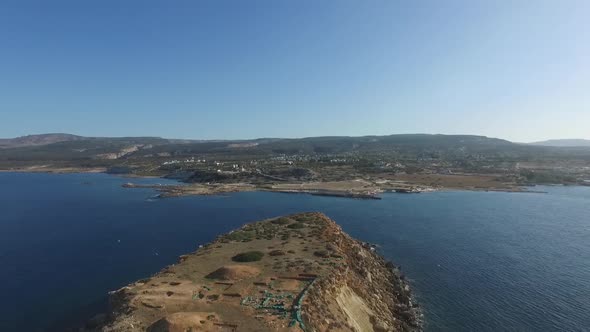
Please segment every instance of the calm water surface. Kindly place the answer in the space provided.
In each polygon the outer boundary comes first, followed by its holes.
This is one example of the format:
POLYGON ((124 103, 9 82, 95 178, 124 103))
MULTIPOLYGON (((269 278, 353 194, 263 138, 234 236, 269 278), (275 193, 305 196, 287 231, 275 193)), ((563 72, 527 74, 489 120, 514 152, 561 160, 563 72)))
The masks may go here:
MULTIPOLYGON (((428 331, 590 331, 590 187, 547 187, 548 194, 449 192, 414 195, 388 194, 380 201, 265 193, 243 193, 213 197, 188 197, 160 200, 149 199, 155 193, 148 189, 124 189, 120 186, 129 179, 97 174, 76 174, 64 175, 0 173, 0 308, 0 331, 39 331, 56 330, 104 309, 107 291, 156 272, 185 253, 244 223, 283 214, 305 211, 321 211, 333 218, 353 237, 379 244, 383 255, 400 265, 410 280, 425 312, 428 331)), ((142 183, 164 183, 162 179, 141 179, 142 183)))

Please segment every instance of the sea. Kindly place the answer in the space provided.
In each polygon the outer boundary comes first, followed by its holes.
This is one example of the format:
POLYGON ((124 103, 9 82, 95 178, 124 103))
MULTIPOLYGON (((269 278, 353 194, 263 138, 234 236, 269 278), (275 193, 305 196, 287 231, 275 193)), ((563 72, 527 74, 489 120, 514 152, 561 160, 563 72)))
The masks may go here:
MULTIPOLYGON (((200 196, 157 199, 155 190, 143 188, 126 189, 121 186, 128 178, 99 174, 0 173, 0 331, 63 331, 66 327, 79 325, 97 313, 107 311, 107 293, 138 279, 152 275, 167 265, 177 262, 179 256, 213 240, 216 236, 252 221, 303 211, 321 211, 338 222, 352 237, 378 245, 379 252, 401 268, 423 310, 426 331, 590 331, 590 187, 535 187, 536 193, 446 191, 417 194, 382 194, 382 200, 369 200, 262 192, 247 192, 216 196, 200 196)), ((154 179, 131 179, 142 184, 172 183, 171 180, 154 179)))

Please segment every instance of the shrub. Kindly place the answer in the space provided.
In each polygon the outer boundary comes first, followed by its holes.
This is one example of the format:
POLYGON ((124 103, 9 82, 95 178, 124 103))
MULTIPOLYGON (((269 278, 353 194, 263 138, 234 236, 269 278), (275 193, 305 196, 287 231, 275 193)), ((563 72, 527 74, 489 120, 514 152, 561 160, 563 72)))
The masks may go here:
POLYGON ((293 229, 300 229, 305 227, 306 226, 302 223, 301 223, 297 222, 299 223, 294 223, 287 226, 288 228, 293 229))
POLYGON ((249 262, 260 261, 264 255, 265 254, 259 251, 249 251, 251 252, 247 252, 241 253, 232 257, 232 260, 238 262, 249 262))
POLYGON ((246 242, 250 241, 254 238, 255 234, 253 231, 246 231, 238 230, 224 236, 223 238, 224 240, 233 241, 237 241, 246 242))
POLYGON ((271 223, 281 225, 285 225, 290 223, 291 221, 291 219, 283 217, 278 218, 271 221, 271 223))
POLYGON ((330 253, 326 250, 323 250, 319 251, 315 251, 314 254, 316 256, 326 258, 330 257, 330 253))
POLYGON ((299 215, 294 218, 296 221, 303 222, 310 222, 315 220, 315 217, 312 215, 299 215))
POLYGON ((285 252, 281 250, 272 250, 274 251, 270 251, 269 254, 271 256, 278 256, 285 255, 285 252))

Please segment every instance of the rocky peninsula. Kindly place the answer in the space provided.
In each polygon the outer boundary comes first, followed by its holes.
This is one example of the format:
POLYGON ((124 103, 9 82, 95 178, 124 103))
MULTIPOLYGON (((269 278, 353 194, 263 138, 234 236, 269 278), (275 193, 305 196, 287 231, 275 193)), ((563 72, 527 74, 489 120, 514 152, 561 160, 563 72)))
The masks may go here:
POLYGON ((180 258, 178 263, 167 267, 155 275, 138 281, 110 293, 110 311, 107 316, 88 325, 84 331, 148 331, 153 332, 174 331, 421 331, 420 307, 412 299, 410 288, 398 268, 377 254, 374 246, 351 238, 333 221, 321 213, 301 213, 247 224, 180 258))

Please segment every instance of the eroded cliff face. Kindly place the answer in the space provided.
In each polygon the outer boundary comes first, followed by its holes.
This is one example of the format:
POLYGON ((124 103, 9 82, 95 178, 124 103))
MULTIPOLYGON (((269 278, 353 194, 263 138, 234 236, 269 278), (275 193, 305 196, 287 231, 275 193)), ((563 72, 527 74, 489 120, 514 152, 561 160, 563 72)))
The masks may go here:
POLYGON ((365 331, 416 331, 421 329, 420 311, 418 305, 412 301, 409 284, 404 282, 398 269, 391 263, 386 262, 383 258, 376 253, 375 248, 370 245, 353 239, 342 231, 340 227, 323 215, 327 226, 323 234, 328 249, 335 255, 344 257, 347 264, 334 269, 330 275, 318 279, 310 288, 308 296, 302 307, 304 318, 308 323, 310 331, 329 331, 342 330, 365 331))
POLYGON ((248 224, 237 230, 221 236, 213 242, 188 255, 181 256, 179 263, 166 268, 152 277, 141 280, 111 293, 111 311, 107 321, 86 330, 93 331, 330 331, 420 331, 420 311, 412 301, 409 288, 393 265, 380 257, 370 245, 353 239, 342 231, 336 223, 321 213, 303 213, 248 224))

